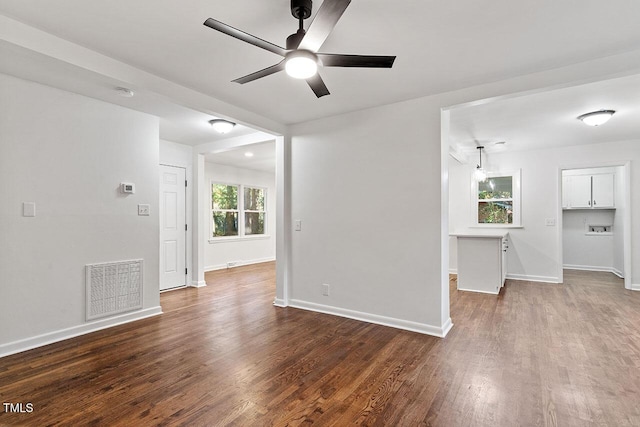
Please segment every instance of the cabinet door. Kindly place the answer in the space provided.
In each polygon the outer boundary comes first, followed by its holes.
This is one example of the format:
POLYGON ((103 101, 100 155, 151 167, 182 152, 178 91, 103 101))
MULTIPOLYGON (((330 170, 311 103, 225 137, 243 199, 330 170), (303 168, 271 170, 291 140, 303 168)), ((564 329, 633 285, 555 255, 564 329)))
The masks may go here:
POLYGON ((592 180, 592 192, 593 208, 611 208, 615 206, 614 197, 614 174, 599 174, 597 175, 593 175, 592 180))
POLYGON ((591 208, 591 175, 576 175, 569 177, 569 185, 568 202, 570 208, 591 208))

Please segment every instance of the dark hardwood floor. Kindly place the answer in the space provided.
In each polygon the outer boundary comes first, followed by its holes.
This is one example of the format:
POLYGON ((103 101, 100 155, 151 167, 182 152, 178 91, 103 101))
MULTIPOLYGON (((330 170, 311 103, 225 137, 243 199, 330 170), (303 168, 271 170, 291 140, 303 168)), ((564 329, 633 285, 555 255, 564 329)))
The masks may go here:
POLYGON ((610 274, 566 271, 564 285, 509 281, 499 296, 459 292, 451 281, 451 315, 455 325, 446 339, 290 308, 273 307, 275 272, 273 262, 206 274, 208 287, 173 291, 160 295, 165 314, 0 359, 0 401, 32 403, 34 412, 18 414, 0 411, 0 425, 141 426, 166 425, 205 426, 295 426, 305 424, 324 426, 374 425, 381 426, 640 426, 640 294, 625 290, 621 280, 610 274))

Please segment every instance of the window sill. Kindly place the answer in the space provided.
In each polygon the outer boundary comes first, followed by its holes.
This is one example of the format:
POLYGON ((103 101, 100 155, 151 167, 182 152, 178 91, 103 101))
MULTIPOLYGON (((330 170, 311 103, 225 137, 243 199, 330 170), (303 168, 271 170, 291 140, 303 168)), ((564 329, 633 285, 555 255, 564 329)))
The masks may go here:
POLYGON ((497 224, 485 224, 483 225, 474 225, 469 227, 469 228, 488 229, 498 228, 517 229, 521 229, 525 227, 522 225, 497 224))
POLYGON ((251 235, 247 236, 225 236, 208 239, 209 244, 213 244, 229 242, 247 241, 254 240, 261 240, 270 239, 271 235, 251 235))

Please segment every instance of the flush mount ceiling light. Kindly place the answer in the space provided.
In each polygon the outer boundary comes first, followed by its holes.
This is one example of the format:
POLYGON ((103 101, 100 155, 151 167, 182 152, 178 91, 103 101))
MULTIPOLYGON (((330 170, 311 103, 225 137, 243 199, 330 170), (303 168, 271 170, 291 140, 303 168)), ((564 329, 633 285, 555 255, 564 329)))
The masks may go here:
POLYGON ((285 68, 286 73, 290 76, 297 79, 307 79, 317 74, 318 65, 316 55, 309 51, 303 50, 296 50, 287 54, 285 68))
POLYGON ((474 175, 475 180, 479 182, 483 182, 487 180, 487 174, 485 170, 483 169, 482 164, 482 150, 485 146, 478 146, 477 148, 479 151, 479 163, 476 168, 474 175))
POLYGON ((612 116, 615 112, 615 110, 599 110, 601 111, 596 111, 583 114, 576 118, 580 120, 584 123, 590 126, 598 126, 603 124, 607 122, 612 116))
POLYGON ((209 120, 210 125, 214 128, 213 129, 220 133, 224 134, 230 132, 236 124, 232 122, 222 119, 212 119, 214 120, 209 120))
POLYGON ((119 95, 123 97, 130 98, 134 96, 134 92, 131 89, 123 87, 118 87, 114 89, 118 94, 119 95))

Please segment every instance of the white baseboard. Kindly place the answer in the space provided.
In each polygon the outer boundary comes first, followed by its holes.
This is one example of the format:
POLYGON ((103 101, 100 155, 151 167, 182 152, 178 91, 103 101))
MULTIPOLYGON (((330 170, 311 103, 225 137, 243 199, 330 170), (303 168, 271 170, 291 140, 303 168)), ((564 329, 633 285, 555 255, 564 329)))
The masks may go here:
POLYGON ((457 290, 461 291, 470 292, 480 293, 494 295, 498 295, 499 293, 499 291, 495 292, 491 291, 478 290, 474 289, 470 289, 460 288, 458 286, 457 290))
POLYGON ((160 306, 145 309, 108 318, 56 331, 0 345, 0 357, 7 356, 50 344, 90 333, 127 323, 162 314, 162 310, 160 306))
POLYGON ((249 265, 267 262, 275 261, 275 257, 268 257, 266 258, 262 258, 250 260, 242 260, 237 262, 237 264, 232 267, 228 267, 226 263, 224 264, 219 264, 210 266, 206 266, 204 269, 205 272, 220 270, 229 268, 233 268, 241 266, 249 265))
POLYGON ((206 282, 204 281, 192 281, 190 285, 188 286, 198 288, 207 286, 206 282))
POLYGON ((457 269, 454 268, 450 268, 449 270, 449 274, 452 274, 457 275, 457 269))
POLYGON ((450 318, 445 324, 440 327, 411 321, 372 314, 330 306, 300 300, 292 299, 288 302, 290 307, 298 308, 352 319, 396 328, 443 338, 448 333, 452 326, 450 318))
POLYGON ((526 281, 538 282, 545 283, 556 284, 561 283, 558 277, 546 276, 525 275, 519 274, 514 274, 508 273, 505 278, 509 280, 526 281))
POLYGON ((274 300, 273 305, 279 307, 287 307, 288 305, 285 301, 284 299, 274 298, 274 300))
POLYGON ((640 291, 640 284, 631 284, 631 290, 636 291, 640 291))
POLYGON ((565 269, 585 271, 608 272, 614 274, 620 278, 624 280, 624 273, 620 271, 613 267, 591 266, 576 265, 564 264, 563 267, 565 269))

